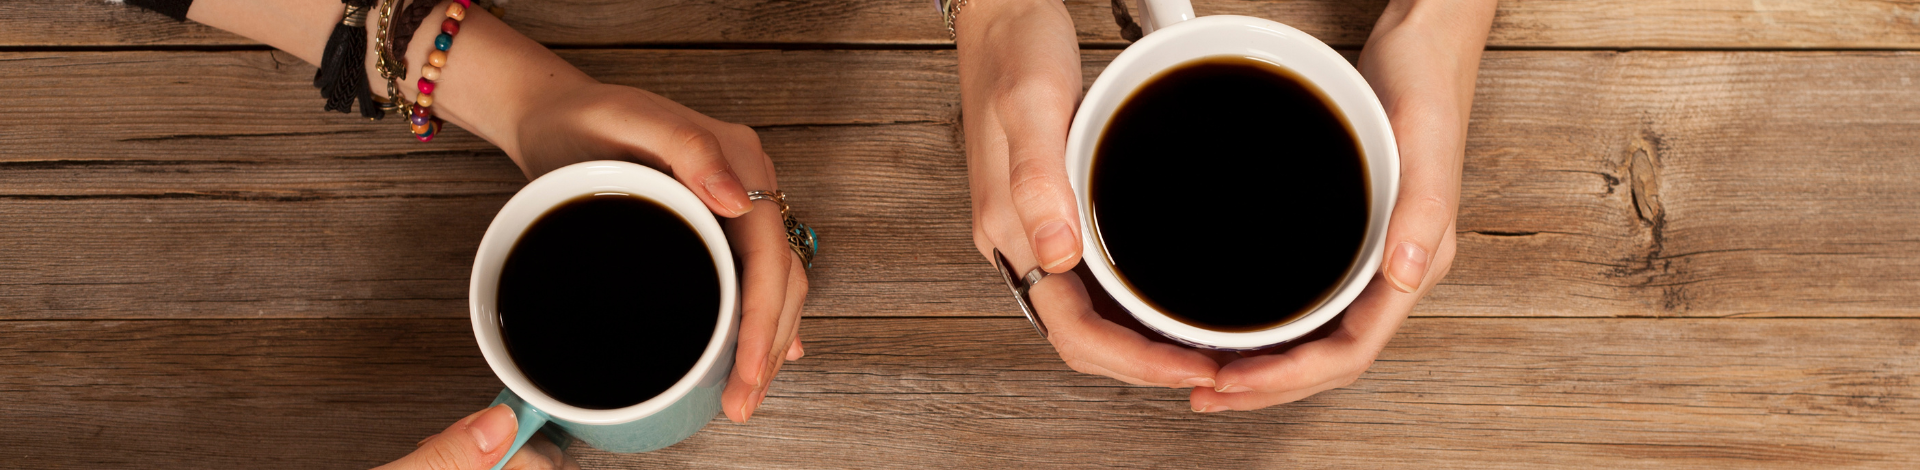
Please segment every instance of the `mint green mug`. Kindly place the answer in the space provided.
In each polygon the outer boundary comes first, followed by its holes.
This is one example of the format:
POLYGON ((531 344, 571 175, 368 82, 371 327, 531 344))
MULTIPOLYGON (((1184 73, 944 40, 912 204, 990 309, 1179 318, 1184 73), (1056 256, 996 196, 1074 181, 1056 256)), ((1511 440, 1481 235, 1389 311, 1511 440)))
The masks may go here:
POLYGON ((645 452, 670 446, 700 431, 721 409, 720 399, 732 367, 740 314, 738 283, 727 239, 706 205, 676 180, 651 168, 627 162, 593 161, 568 166, 539 177, 511 198, 491 223, 479 247, 470 281, 469 301, 474 335, 489 366, 507 387, 493 403, 510 405, 518 418, 518 434, 494 470, 498 470, 543 426, 563 443, 567 437, 610 452, 628 453, 645 452), (496 290, 502 265, 525 229, 550 209, 578 196, 610 192, 636 195, 659 202, 684 218, 703 240, 715 264, 722 297, 715 328, 700 359, 679 381, 657 396, 628 407, 605 410, 580 408, 558 401, 534 386, 512 360, 501 337, 496 305, 496 290))

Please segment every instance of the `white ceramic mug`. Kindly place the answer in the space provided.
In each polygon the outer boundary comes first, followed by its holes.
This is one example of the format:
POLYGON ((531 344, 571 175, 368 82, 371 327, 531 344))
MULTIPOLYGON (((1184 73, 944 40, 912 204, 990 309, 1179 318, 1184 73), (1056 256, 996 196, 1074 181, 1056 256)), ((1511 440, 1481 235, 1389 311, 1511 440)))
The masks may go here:
POLYGON ((480 244, 470 281, 470 310, 475 338, 490 368, 507 386, 494 403, 512 405, 519 422, 519 432, 497 470, 540 429, 550 422, 567 436, 611 452, 646 452, 674 444, 701 430, 720 410, 720 399, 733 363, 740 314, 738 282, 730 249, 722 229, 700 199, 674 179, 650 168, 628 162, 594 161, 570 165, 541 176, 513 196, 494 219, 480 244), (702 355, 688 372, 664 392, 636 405, 607 410, 579 408, 556 400, 532 384, 509 355, 499 329, 497 302, 498 276, 509 254, 526 229, 550 209, 575 198, 600 193, 620 193, 640 196, 660 203, 687 221, 705 243, 717 271, 721 297, 716 324, 702 355))
POLYGON ((1399 163, 1396 144, 1385 112, 1368 83, 1346 59, 1324 43, 1292 27, 1260 18, 1224 15, 1196 18, 1188 0, 1140 0, 1145 36, 1122 52, 1092 84, 1074 118, 1068 139, 1066 165, 1078 205, 1083 235, 1083 259, 1098 282, 1132 315, 1151 329, 1188 346, 1221 350, 1251 350, 1287 343, 1316 329, 1343 311, 1374 277, 1383 256, 1387 224, 1398 189, 1399 163), (1325 93, 1352 127, 1366 161, 1370 194, 1367 231, 1356 262, 1326 301, 1290 322, 1264 330, 1236 332, 1210 330, 1183 323, 1145 301, 1120 280, 1096 235, 1088 184, 1095 151, 1114 113, 1133 92, 1162 72, 1197 59, 1221 56, 1243 57, 1278 65, 1297 73, 1325 93))

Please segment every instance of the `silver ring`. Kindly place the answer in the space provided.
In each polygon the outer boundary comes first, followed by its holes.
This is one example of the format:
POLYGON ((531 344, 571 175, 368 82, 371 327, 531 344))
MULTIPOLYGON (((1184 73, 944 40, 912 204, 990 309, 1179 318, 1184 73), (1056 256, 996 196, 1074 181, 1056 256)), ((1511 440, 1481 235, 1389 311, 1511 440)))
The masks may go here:
POLYGON ((746 192, 750 202, 764 200, 775 202, 779 207, 787 237, 788 242, 792 250, 802 262, 804 268, 810 269, 813 260, 819 249, 819 240, 816 232, 808 225, 797 220, 790 212, 790 207, 786 202, 784 193, 778 190, 768 191, 755 190, 746 192))
POLYGON ((1010 263, 996 247, 993 251, 993 261, 996 268, 1002 275, 1005 282, 1013 292, 1017 302, 1023 313, 1037 331, 1044 339, 1049 337, 1049 331, 1039 317, 1030 300, 1029 292, 1032 287, 1051 275, 1040 268, 1034 268, 1025 275, 1016 279, 1010 263))

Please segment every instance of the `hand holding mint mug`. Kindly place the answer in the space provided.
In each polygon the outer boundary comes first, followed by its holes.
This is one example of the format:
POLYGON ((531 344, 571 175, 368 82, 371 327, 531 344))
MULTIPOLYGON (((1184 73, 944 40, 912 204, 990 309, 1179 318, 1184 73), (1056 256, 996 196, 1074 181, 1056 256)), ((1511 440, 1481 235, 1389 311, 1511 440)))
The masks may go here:
MULTIPOLYGON (((490 368, 507 387, 495 401, 517 419, 516 435, 504 448, 509 458, 544 431, 611 452, 645 452, 665 447, 690 437, 722 411, 723 402, 742 388, 735 361, 737 341, 747 330, 742 291, 754 278, 738 276, 735 259, 737 232, 724 231, 699 197, 671 177, 647 167, 622 161, 593 161, 569 165, 541 176, 513 196, 494 218, 480 244, 470 281, 469 299, 474 337, 490 368)), ((755 358, 747 367, 778 366, 755 358)), ((782 244, 780 255, 797 256, 782 244)))
POLYGON ((652 93, 635 88, 594 83, 580 74, 583 83, 569 89, 516 124, 510 152, 530 177, 537 177, 555 169, 584 161, 603 160, 635 161, 668 173, 699 198, 721 220, 735 253, 743 260, 743 315, 739 351, 732 381, 723 398, 725 414, 734 422, 745 422, 764 399, 781 364, 804 356, 797 326, 808 287, 805 262, 790 251, 779 205, 750 199, 747 191, 779 189, 773 166, 754 129, 741 125, 720 121, 652 93))
MULTIPOLYGON (((1444 3, 1391 2, 1362 55, 1360 70, 1391 124, 1391 138, 1400 154, 1398 184, 1388 192, 1393 204, 1382 243, 1375 247, 1380 273, 1355 284, 1344 310, 1336 324, 1321 330, 1327 337, 1284 346, 1233 353, 1191 350, 1155 341, 1095 314, 1085 285, 1075 276, 1051 276, 1031 287, 1032 305, 1051 333, 1049 339, 1072 368, 1139 384, 1194 388, 1189 403, 1195 411, 1248 410, 1292 401, 1350 383, 1366 370, 1419 298, 1444 276, 1453 256, 1452 226, 1466 122, 1479 55, 1492 14, 1491 0, 1444 3)), ((1063 214, 1078 240, 1071 249, 1092 254, 1098 241, 1083 231, 1084 207, 1076 204, 1070 183, 1066 136, 1053 126, 1010 127, 994 123, 1023 120, 1004 118, 1022 95, 1008 90, 1057 87, 1042 60, 1058 60, 1021 49, 1060 46, 1018 38, 1040 34, 1018 31, 1012 24, 1049 29, 1072 40, 1072 24, 1064 18, 1047 23, 1003 16, 1006 12, 1047 8, 1050 1, 974 2, 957 19, 969 160, 974 193, 976 242, 989 258, 995 248, 1004 253, 1016 276, 1042 264, 1046 272, 1065 272, 1080 260, 1044 263, 1058 257, 1028 213, 1063 214), (1011 154, 1010 147, 1046 156, 1048 163, 1011 154)), ((1195 17, 1185 1, 1146 0, 1138 11, 1151 34, 1195 17)), ((1073 107, 1027 99, 1025 107, 1041 117, 1024 119, 1054 124, 1073 107)), ((1238 175, 1224 168, 1219 184, 1262 184, 1280 175, 1238 175)), ((1229 259, 1248 246, 1191 247, 1198 255, 1229 259)), ((1174 35, 1188 34, 1202 24, 1231 22, 1221 17, 1188 25, 1174 35)), ((1261 201, 1213 201, 1259 209, 1261 201)), ((1134 51, 1130 48, 1101 78, 1113 73, 1134 51)), ((1200 162, 1170 161, 1168 165, 1192 165, 1200 162)), ((1150 34, 1134 47, 1156 39, 1150 34)))
MULTIPOLYGON (((808 286, 803 263, 789 249, 783 219, 776 205, 753 199, 749 191, 779 189, 773 165, 752 128, 718 120, 640 88, 601 83, 534 41, 515 32, 497 18, 476 9, 460 26, 463 45, 499 51, 448 63, 433 107, 435 116, 466 129, 500 147, 530 179, 584 161, 611 160, 635 162, 665 172, 698 197, 704 207, 720 218, 741 262, 743 317, 735 375, 723 398, 725 414, 735 422, 746 422, 765 396, 781 363, 804 355, 796 328, 808 286)), ((408 54, 410 63, 423 63, 432 41, 415 40, 408 54)), ((401 91, 413 95, 417 70, 402 82, 401 91)))

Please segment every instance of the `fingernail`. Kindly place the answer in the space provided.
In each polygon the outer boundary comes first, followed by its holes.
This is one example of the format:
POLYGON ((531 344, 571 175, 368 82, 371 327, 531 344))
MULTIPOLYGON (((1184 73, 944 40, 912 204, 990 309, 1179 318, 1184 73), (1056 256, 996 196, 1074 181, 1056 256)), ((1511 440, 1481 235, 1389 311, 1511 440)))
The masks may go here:
POLYGON ((1050 272, 1060 265, 1071 259, 1077 249, 1077 240, 1071 230, 1065 222, 1058 221, 1045 224, 1035 231, 1033 239, 1034 252, 1042 262, 1042 268, 1050 272))
POLYGON ((762 370, 760 383, 758 388, 763 390, 770 387, 770 384, 776 373, 785 353, 779 354, 770 354, 762 370))
POLYGON ((514 436, 517 425, 515 414, 510 407, 503 405, 498 405, 484 412, 468 425, 468 429, 475 439, 478 446, 483 453, 489 453, 504 444, 503 440, 511 440, 514 436))
POLYGON ((703 184, 709 193, 723 206, 733 211, 735 216, 744 215, 753 209, 752 205, 741 184, 731 172, 723 171, 708 177, 703 184))
POLYGON ((1428 266, 1428 255, 1426 251, 1412 242, 1402 242, 1394 249, 1393 258, 1387 277, 1396 290, 1406 293, 1415 292, 1422 282, 1428 266))
POLYGON ((763 400, 766 392, 766 388, 760 388, 751 393, 749 397, 742 406, 742 422, 750 420, 751 416, 757 409, 763 400))
POLYGON ((797 339, 793 344, 786 359, 788 361, 796 361, 804 357, 805 353, 804 348, 797 339))
POLYGON ((1216 389, 1216 392, 1221 393, 1240 393, 1253 390, 1251 388, 1243 385, 1233 384, 1227 384, 1216 389))
POLYGON ((1195 404, 1190 406, 1191 411, 1197 413, 1201 413, 1206 411, 1206 407, 1198 405, 1199 404, 1195 404))
POLYGON ((1223 411, 1227 411, 1229 408, 1224 405, 1211 405, 1204 410, 1200 412, 1205 413, 1210 413, 1223 411))
POLYGON ((1185 380, 1181 383, 1191 387, 1204 388, 1212 388, 1216 385, 1214 379, 1206 377, 1196 377, 1185 380))

